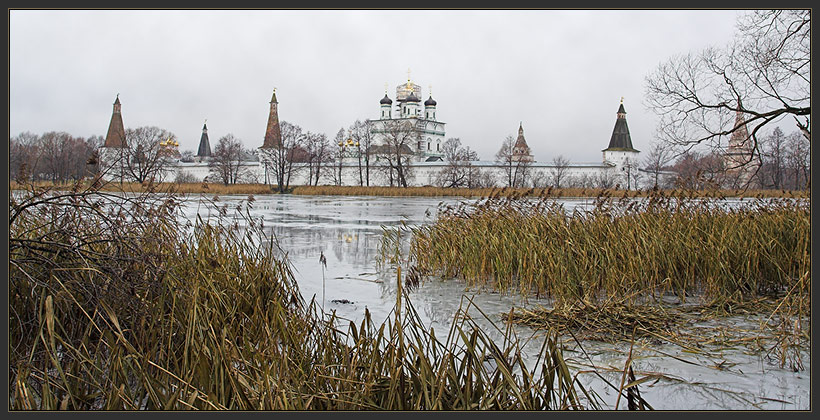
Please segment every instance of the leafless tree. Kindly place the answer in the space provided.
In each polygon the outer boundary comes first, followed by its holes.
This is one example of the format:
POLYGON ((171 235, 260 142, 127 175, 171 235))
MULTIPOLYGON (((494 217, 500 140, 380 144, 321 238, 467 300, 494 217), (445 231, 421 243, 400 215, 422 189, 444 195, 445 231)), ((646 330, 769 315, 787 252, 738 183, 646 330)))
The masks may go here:
POLYGON ((412 167, 409 163, 413 157, 413 147, 417 142, 419 138, 419 132, 410 121, 395 120, 385 121, 384 128, 384 144, 378 148, 378 156, 386 165, 391 186, 394 180, 397 186, 408 187, 408 180, 412 179, 412 167))
POLYGON ((669 145, 663 142, 655 142, 644 159, 643 164, 647 172, 651 174, 652 178, 652 188, 660 188, 659 180, 661 172, 673 161, 674 157, 671 149, 669 145))
POLYGON ((40 136, 30 132, 24 132, 10 139, 9 152, 9 171, 10 179, 15 179, 19 182, 23 182, 32 179, 37 179, 39 172, 41 151, 40 142, 40 136))
POLYGON ((516 139, 512 135, 508 135, 505 139, 495 157, 497 164, 502 167, 506 180, 507 187, 524 187, 530 176, 531 162, 528 160, 518 158, 514 153, 514 147, 516 139))
POLYGON ((304 148, 307 154, 308 166, 309 171, 308 178, 308 185, 318 185, 322 173, 324 173, 327 164, 331 163, 332 159, 332 147, 325 134, 321 133, 314 133, 307 131, 304 136, 304 148))
POLYGON ((160 181, 169 167, 176 151, 173 147, 165 146, 168 141, 175 141, 176 138, 174 134, 155 126, 146 126, 126 130, 125 134, 127 146, 124 151, 124 168, 125 176, 136 182, 141 183, 151 180, 160 181))
POLYGON ((605 189, 608 188, 612 188, 615 184, 614 178, 610 172, 606 171, 601 171, 596 175, 592 178, 592 184, 597 188, 601 188, 605 189))
POLYGON ((297 168, 294 164, 303 152, 302 145, 304 138, 301 127, 282 120, 280 125, 281 131, 281 142, 269 148, 264 149, 260 149, 261 160, 266 169, 266 183, 268 182, 267 173, 269 170, 277 185, 277 188, 280 193, 287 191, 290 185, 290 181, 297 168))
POLYGON ((478 160, 478 154, 467 146, 462 146, 461 142, 459 138, 450 138, 445 141, 442 148, 446 165, 439 173, 436 178, 436 185, 449 188, 456 188, 461 187, 474 188, 478 182, 479 178, 479 171, 472 163, 478 160))
POLYGON ((218 140, 208 163, 210 175, 208 178, 221 182, 225 185, 232 185, 237 183, 247 176, 248 171, 245 165, 243 165, 243 159, 247 153, 240 139, 229 133, 218 140))
POLYGON ((786 136, 778 126, 771 134, 763 139, 761 148, 762 150, 763 163, 758 173, 758 177, 761 187, 768 188, 780 189, 784 187, 785 168, 786 158, 786 136))
POLYGON ((553 165, 550 171, 550 177, 552 184, 555 188, 561 188, 561 181, 566 179, 568 175, 570 161, 562 155, 559 155, 552 160, 553 165))
POLYGON ((336 166, 333 177, 335 185, 343 185, 343 161, 345 153, 345 145, 348 138, 345 130, 342 126, 336 134, 334 140, 335 152, 333 153, 333 157, 336 162, 336 166))
POLYGON ((787 164, 789 175, 791 181, 790 185, 792 189, 805 189, 809 187, 810 167, 810 149, 809 140, 799 133, 796 132, 791 134, 787 138, 787 164))
POLYGON ((675 180, 675 187, 682 188, 699 190, 708 189, 717 189, 726 184, 727 180, 726 178, 727 174, 725 162, 721 155, 713 152, 704 153, 692 150, 683 153, 670 169, 678 174, 675 180))
MULTIPOLYGON (((722 151, 721 140, 741 129, 748 131, 746 149, 758 151, 758 135, 761 129, 786 117, 793 118, 806 137, 810 140, 810 10, 759 10, 746 13, 738 19, 735 41, 726 48, 709 48, 700 53, 676 56, 663 63, 646 78, 647 103, 661 117, 660 126, 661 139, 676 148, 679 154, 697 144, 707 145, 715 151, 722 151), (744 124, 736 124, 737 113, 743 117, 744 124)), ((746 165, 756 158, 759 162, 759 153, 749 155, 746 165)))
POLYGON ((373 142, 373 137, 371 131, 370 120, 363 121, 357 120, 349 127, 348 131, 352 140, 358 144, 357 149, 359 180, 359 185, 370 185, 370 175, 372 158, 371 153, 373 142))

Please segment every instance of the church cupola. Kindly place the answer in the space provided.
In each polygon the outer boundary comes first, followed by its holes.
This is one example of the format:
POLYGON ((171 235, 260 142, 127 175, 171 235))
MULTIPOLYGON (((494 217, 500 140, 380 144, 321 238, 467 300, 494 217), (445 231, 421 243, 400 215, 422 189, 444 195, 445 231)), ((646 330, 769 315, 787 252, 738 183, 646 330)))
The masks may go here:
POLYGON ((429 97, 424 103, 425 109, 425 119, 434 121, 436 118, 435 114, 436 112, 436 107, 437 103, 432 97, 432 86, 429 87, 430 92, 429 97))
POLYGON ((388 97, 387 90, 387 84, 385 84, 385 93, 384 97, 380 100, 381 114, 381 119, 391 119, 392 117, 391 113, 391 109, 393 101, 388 97))

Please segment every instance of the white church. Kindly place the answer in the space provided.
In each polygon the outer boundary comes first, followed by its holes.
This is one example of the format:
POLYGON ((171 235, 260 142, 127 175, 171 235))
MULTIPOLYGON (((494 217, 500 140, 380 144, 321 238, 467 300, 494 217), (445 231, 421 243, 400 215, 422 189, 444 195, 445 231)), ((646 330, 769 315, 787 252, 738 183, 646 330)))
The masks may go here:
MULTIPOLYGON (((392 182, 378 167, 387 164, 378 157, 384 147, 391 124, 402 123, 412 127, 414 141, 402 152, 407 154, 412 175, 407 184, 414 186, 436 185, 440 174, 449 166, 442 149, 446 138, 445 123, 437 119, 437 102, 430 96, 422 103, 422 88, 408 78, 407 82, 399 84, 396 88, 395 103, 386 93, 379 103, 379 118, 370 120, 370 131, 375 143, 370 155, 376 157, 371 163, 370 185, 387 186, 392 182)), ((615 124, 607 147, 602 149, 602 161, 585 163, 571 162, 558 165, 551 162, 539 162, 534 160, 524 135, 523 124, 519 126, 518 135, 513 148, 513 159, 516 165, 526 169, 526 177, 519 186, 550 186, 549 178, 560 171, 563 180, 561 187, 614 187, 635 189, 637 176, 644 171, 638 168, 640 152, 633 147, 622 99, 616 114, 615 124)), ((128 146, 122 121, 121 104, 117 97, 104 145, 100 150, 101 169, 106 179, 118 179, 125 176, 122 168, 124 151, 128 146)), ((194 182, 209 181, 211 170, 209 163, 211 152, 207 126, 203 126, 199 146, 194 161, 182 162, 178 153, 159 180, 168 182, 183 178, 194 182)), ((262 146, 257 149, 255 158, 241 163, 250 175, 246 182, 270 183, 266 168, 266 156, 281 143, 277 100, 275 90, 271 100, 267 128, 262 146)), ((509 181, 505 171, 509 169, 510 163, 504 164, 494 161, 482 160, 469 162, 470 167, 475 169, 496 186, 507 186, 509 181)), ((359 185, 359 164, 358 147, 352 153, 346 153, 340 165, 338 161, 325 166, 341 168, 341 185, 359 185)), ((295 163, 289 186, 309 185, 307 163, 295 163)), ((339 178, 329 171, 320 176, 319 185, 339 185, 339 178)))

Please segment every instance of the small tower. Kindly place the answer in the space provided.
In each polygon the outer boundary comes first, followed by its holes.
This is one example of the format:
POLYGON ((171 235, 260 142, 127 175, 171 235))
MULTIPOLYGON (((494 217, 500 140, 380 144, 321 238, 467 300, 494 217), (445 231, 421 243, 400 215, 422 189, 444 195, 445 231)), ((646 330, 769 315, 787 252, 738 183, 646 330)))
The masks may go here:
POLYGON ((427 120, 436 121, 436 107, 437 103, 432 97, 432 87, 429 88, 430 92, 429 97, 424 103, 425 109, 425 119, 427 120))
POLYGON ((108 130, 103 147, 108 148, 127 148, 126 143, 124 126, 121 111, 121 104, 119 100, 118 93, 113 106, 113 110, 108 130))
POLYGON ((617 114, 616 122, 612 133, 608 148, 602 150, 603 154, 603 161, 615 166, 617 174, 626 176, 624 186, 629 189, 632 185, 633 178, 638 169, 638 158, 640 151, 633 148, 630 134, 627 123, 625 110, 622 96, 621 101, 617 114))
POLYGON ((211 156, 211 148, 209 142, 208 130, 205 122, 203 125, 201 137, 198 149, 196 156, 199 161, 208 160, 211 156))
POLYGON ((393 101, 388 97, 387 91, 387 87, 385 84, 385 93, 384 97, 380 100, 381 114, 380 119, 385 120, 392 119, 392 114, 391 110, 393 101))
POLYGON ((523 124, 524 123, 520 122, 517 139, 513 147, 513 154, 512 159, 515 161, 534 161, 532 154, 531 156, 531 151, 525 139, 523 131, 523 124))
POLYGON ((122 182, 125 171, 124 165, 127 158, 127 145, 124 126, 121 111, 121 105, 118 93, 113 106, 113 111, 104 143, 99 152, 99 169, 104 179, 110 179, 118 177, 122 182))
POLYGON ((727 171, 733 180, 738 181, 731 187, 746 186, 752 186, 751 181, 758 168, 759 162, 755 162, 752 141, 748 132, 741 103, 738 99, 738 107, 736 111, 736 118, 734 127, 724 159, 727 171))
POLYGON ((640 152, 633 148, 630 134, 626 118, 626 112, 623 103, 623 97, 621 101, 617 114, 616 122, 612 133, 608 148, 603 150, 603 160, 616 164, 622 163, 624 159, 635 156, 640 152))
POLYGON ((260 148, 267 149, 281 146, 281 132, 278 114, 278 102, 276 96, 276 89, 274 88, 273 94, 270 103, 270 108, 268 122, 263 144, 260 148))

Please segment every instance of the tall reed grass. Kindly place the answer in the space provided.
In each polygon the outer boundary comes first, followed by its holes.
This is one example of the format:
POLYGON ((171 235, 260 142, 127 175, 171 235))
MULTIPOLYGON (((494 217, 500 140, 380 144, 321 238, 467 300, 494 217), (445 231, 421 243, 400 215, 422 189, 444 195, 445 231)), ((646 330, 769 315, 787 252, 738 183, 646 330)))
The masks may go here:
MULTIPOLYGON (((413 229, 409 256, 420 273, 464 278, 470 285, 488 285, 496 289, 552 297, 558 306, 579 302, 594 303, 614 299, 620 302, 638 302, 675 292, 682 300, 693 294, 715 302, 769 296, 781 296, 793 288, 810 270, 810 210, 807 200, 777 199, 757 199, 744 206, 721 208, 716 200, 700 200, 656 192, 643 199, 618 199, 605 195, 598 198, 592 210, 569 213, 557 202, 546 196, 536 200, 497 196, 476 203, 441 209, 436 223, 413 229)), ((800 295, 802 308, 807 311, 810 285, 802 284, 800 295)))
POLYGON ((321 313, 315 302, 303 302, 289 265, 274 242, 269 240, 260 221, 251 218, 246 206, 242 226, 225 219, 201 220, 187 227, 179 224, 177 199, 168 195, 123 196, 76 187, 70 192, 31 190, 26 194, 10 195, 9 308, 9 409, 208 410, 239 409, 328 410, 369 409, 577 409, 598 407, 596 396, 581 387, 563 360, 556 337, 547 337, 535 363, 526 364, 513 333, 506 329, 502 346, 493 340, 463 311, 454 318, 446 341, 437 340, 434 330, 425 328, 401 287, 393 314, 385 324, 375 325, 368 314, 358 326, 321 313))

